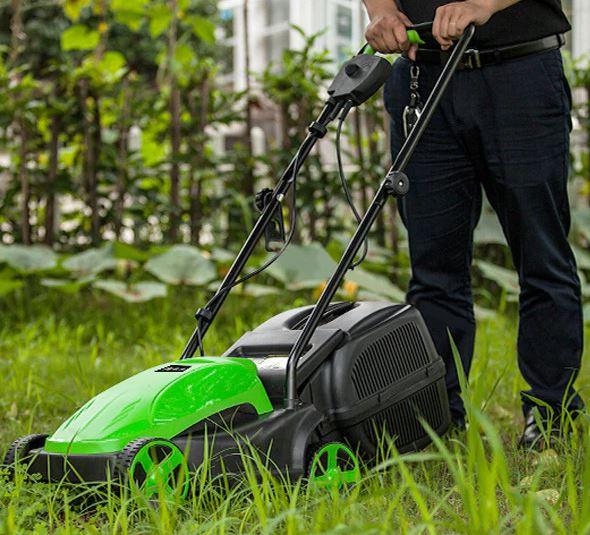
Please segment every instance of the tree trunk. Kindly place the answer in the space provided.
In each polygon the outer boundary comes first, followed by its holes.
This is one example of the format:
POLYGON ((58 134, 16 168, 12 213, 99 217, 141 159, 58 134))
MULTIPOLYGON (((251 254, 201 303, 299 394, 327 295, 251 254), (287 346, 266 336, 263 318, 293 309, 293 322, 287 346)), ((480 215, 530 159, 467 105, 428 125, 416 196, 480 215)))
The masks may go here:
POLYGON ((12 14, 10 23, 11 39, 11 45, 9 59, 10 63, 14 64, 20 53, 22 47, 26 38, 26 34, 24 32, 22 18, 22 0, 11 0, 11 8, 12 14))
POLYGON ((128 175, 127 163, 129 128, 129 82, 127 77, 124 78, 122 89, 122 104, 121 115, 119 125, 119 133, 117 161, 117 166, 116 197, 114 209, 114 229, 117 239, 121 239, 121 233, 123 225, 123 219, 125 199, 128 175))
POLYGON ((255 189, 254 178, 254 166, 253 153, 252 132, 253 124, 251 102, 250 56, 250 50, 249 41, 250 37, 249 26, 249 0, 244 0, 243 7, 244 29, 244 41, 246 82, 245 97, 246 101, 245 106, 245 138, 246 154, 248 161, 244 170, 243 187, 242 193, 249 198, 253 198, 255 189))
MULTIPOLYGON (((586 136, 588 159, 589 164, 587 167, 587 172, 586 183, 590 185, 590 82, 588 82, 585 88, 586 92, 586 103, 587 107, 586 118, 586 136)), ((590 192, 588 195, 588 202, 590 206, 590 192)))
POLYGON ((94 246, 99 242, 100 222, 98 210, 97 173, 97 154, 98 156, 97 144, 100 140, 100 116, 98 108, 99 103, 98 99, 94 99, 94 105, 96 109, 91 110, 88 105, 92 98, 90 93, 89 82, 87 79, 81 79, 79 84, 80 92, 80 103, 83 119, 83 135, 85 150, 83 168, 83 176, 87 199, 87 204, 91 213, 91 241, 94 246))
POLYGON ((93 160, 94 162, 93 171, 91 175, 90 194, 89 198, 91 211, 91 234, 92 244, 95 246, 99 244, 101 238, 100 231, 101 224, 99 198, 98 195, 98 167, 100 160, 102 141, 101 116, 100 107, 100 98, 96 93, 93 97, 94 103, 93 125, 92 129, 93 141, 93 160))
MULTIPOLYGON (((20 144, 18 152, 19 156, 19 163, 17 173, 17 180, 20 185, 21 195, 21 205, 20 222, 22 241, 25 245, 29 245, 31 241, 30 216, 30 185, 27 166, 28 148, 28 132, 25 119, 21 116, 14 118, 14 125, 20 137, 20 144)), ((23 28, 22 15, 22 4, 21 0, 11 0, 11 9, 12 13, 10 22, 11 38, 11 45, 9 57, 10 63, 14 65, 17 60, 26 38, 23 28)), ((21 77, 20 72, 15 77, 14 83, 19 84, 21 77)), ((16 99, 20 97, 17 94, 16 99)))
POLYGON ((170 188, 170 222, 169 237, 172 242, 177 241, 179 233, 180 215, 180 158, 181 136, 181 95, 175 79, 172 83, 170 102, 171 124, 170 134, 171 136, 171 160, 170 177, 171 181, 170 188))
POLYGON ((18 180, 20 184, 21 194, 21 238, 24 245, 31 245, 30 215, 30 184, 27 166, 28 148, 28 134, 27 129, 23 120, 19 121, 20 139, 19 153, 18 180))
POLYGON ((50 131, 49 156, 49 161, 47 181, 46 210, 45 208, 45 232, 44 241, 48 246, 52 246, 54 242, 56 201, 55 196, 55 187, 57 179, 58 169, 60 122, 60 117, 57 111, 52 116, 50 131))
POLYGON ((170 94, 170 99, 169 106, 171 118, 170 130, 171 150, 170 185, 170 212, 169 241, 174 242, 178 241, 180 220, 180 159, 181 137, 181 95, 176 75, 173 70, 173 59, 176 49, 177 43, 178 21, 178 4, 177 0, 170 0, 169 4, 173 15, 170 27, 168 47, 168 71, 170 94))
POLYGON ((203 168, 207 163, 204 158, 205 148, 205 135, 204 133, 208 123, 209 99, 209 72, 205 72, 199 84, 199 99, 200 105, 198 111, 195 105, 195 98, 189 98, 189 106, 196 135, 193 139, 192 145, 193 155, 191 161, 189 193, 190 197, 190 207, 189 212, 191 235, 191 242, 197 245, 200 243, 200 236, 202 225, 202 181, 198 176, 203 168))
POLYGON ((100 39, 98 45, 95 50, 95 55, 98 60, 102 59, 107 45, 107 21, 106 23, 107 9, 106 0, 99 0, 94 3, 97 10, 99 21, 99 25, 100 39))

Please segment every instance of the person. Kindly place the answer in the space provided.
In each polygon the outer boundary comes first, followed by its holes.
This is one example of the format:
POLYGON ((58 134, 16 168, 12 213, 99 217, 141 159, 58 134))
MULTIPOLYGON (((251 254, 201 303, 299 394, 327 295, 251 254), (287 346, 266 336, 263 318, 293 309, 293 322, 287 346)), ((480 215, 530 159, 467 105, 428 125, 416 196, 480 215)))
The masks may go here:
POLYGON ((567 192, 571 98, 559 50, 570 27, 559 0, 406 0, 364 0, 371 21, 365 35, 372 48, 383 53, 400 53, 385 88, 385 104, 392 120, 392 152, 397 154, 407 133, 408 101, 413 100, 411 112, 419 111, 450 53, 449 49, 472 22, 477 31, 406 171, 411 183, 410 193, 400 201, 400 213, 408 231, 412 273, 407 299, 422 313, 447 367, 446 381, 453 422, 464 427, 465 410, 461 400, 458 373, 453 361, 451 339, 456 344, 465 374, 469 373, 474 349, 475 325, 470 275, 474 229, 481 214, 483 189, 498 217, 507 240, 520 283, 518 344, 518 367, 531 389, 521 393, 525 425, 519 445, 525 449, 546 447, 544 426, 558 431, 564 415, 576 415, 584 405, 573 384, 580 368, 583 343, 581 292, 574 255, 568 241, 570 214, 567 192), (406 27, 433 20, 432 40, 419 48, 408 42, 406 27))

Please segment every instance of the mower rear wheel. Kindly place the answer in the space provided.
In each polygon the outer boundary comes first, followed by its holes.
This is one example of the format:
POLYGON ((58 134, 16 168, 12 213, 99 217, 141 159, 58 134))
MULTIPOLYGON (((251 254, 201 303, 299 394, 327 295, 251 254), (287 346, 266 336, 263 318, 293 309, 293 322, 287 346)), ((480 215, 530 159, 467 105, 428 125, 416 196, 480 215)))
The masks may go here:
POLYGON ((312 486, 323 488, 340 488, 345 485, 351 485, 360 481, 361 475, 359 461, 356 455, 349 447, 342 443, 338 442, 332 442, 322 445, 313 455, 310 462, 308 477, 309 482, 312 486))
POLYGON ((15 466, 19 464, 23 464, 30 459, 30 455, 33 450, 43 447, 48 436, 47 434, 30 434, 16 439, 9 447, 3 459, 3 466, 8 467, 10 477, 13 478, 15 466))
POLYGON ((158 496, 162 496, 166 499, 186 498, 189 488, 189 475, 187 462, 182 452, 174 443, 165 439, 144 438, 130 442, 118 455, 116 465, 116 476, 132 483, 147 500, 157 500, 158 496))

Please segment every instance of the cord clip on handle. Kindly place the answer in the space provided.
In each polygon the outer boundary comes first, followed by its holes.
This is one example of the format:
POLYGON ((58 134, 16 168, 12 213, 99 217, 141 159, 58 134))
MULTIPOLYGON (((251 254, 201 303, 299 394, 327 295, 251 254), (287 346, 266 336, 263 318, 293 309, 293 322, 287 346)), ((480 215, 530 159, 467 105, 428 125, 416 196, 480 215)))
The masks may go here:
MULTIPOLYGON (((418 45, 422 45, 426 42, 421 38, 420 32, 429 33, 432 31, 433 22, 427 22, 416 25, 407 28, 407 34, 408 40, 411 44, 418 45)), ((376 54, 376 52, 367 42, 361 51, 361 54, 365 54, 372 55, 376 54)))

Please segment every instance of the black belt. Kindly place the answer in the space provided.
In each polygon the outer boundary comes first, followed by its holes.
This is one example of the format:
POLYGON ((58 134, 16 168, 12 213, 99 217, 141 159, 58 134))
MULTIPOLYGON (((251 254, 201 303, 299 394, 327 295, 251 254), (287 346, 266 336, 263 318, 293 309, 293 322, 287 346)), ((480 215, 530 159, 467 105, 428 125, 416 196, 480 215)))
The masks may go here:
MULTIPOLYGON (((559 34, 528 42, 491 49, 482 50, 470 49, 466 51, 458 67, 459 70, 470 70, 479 69, 487 65, 497 64, 506 61, 523 57, 532 54, 559 48, 565 44, 565 35, 559 34)), ((416 63, 443 65, 447 61, 450 56, 450 51, 444 51, 437 49, 419 48, 416 55, 416 63)))

